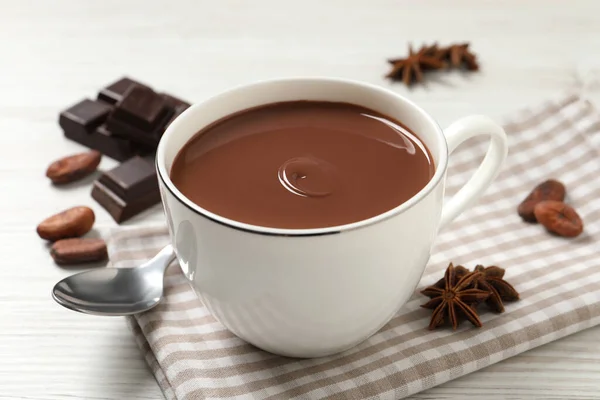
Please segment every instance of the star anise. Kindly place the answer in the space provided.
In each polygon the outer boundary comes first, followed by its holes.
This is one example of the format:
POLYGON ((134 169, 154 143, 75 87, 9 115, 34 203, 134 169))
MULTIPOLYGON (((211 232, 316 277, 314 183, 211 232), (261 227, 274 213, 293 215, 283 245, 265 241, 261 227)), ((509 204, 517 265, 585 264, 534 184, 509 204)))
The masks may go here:
POLYGON ((423 70, 444 68, 445 64, 440 57, 437 45, 429 46, 422 46, 418 52, 414 52, 412 45, 409 45, 409 57, 402 59, 391 59, 387 61, 392 65, 392 70, 385 76, 393 80, 402 80, 408 86, 415 82, 421 82, 423 78, 423 70))
POLYGON ((430 298, 429 302, 421 306, 425 308, 434 310, 432 316, 429 329, 432 330, 441 325, 447 320, 452 325, 453 329, 457 329, 462 316, 466 317, 472 324, 478 327, 483 326, 475 309, 476 305, 485 300, 490 296, 490 292, 471 287, 474 281, 480 278, 482 272, 470 272, 464 275, 459 279, 456 275, 456 269, 451 262, 445 273, 443 281, 439 281, 434 285, 426 288, 420 292, 430 298))
POLYGON ((473 71, 477 71, 479 67, 476 57, 476 55, 469 50, 469 43, 464 43, 460 44, 455 44, 439 49, 439 57, 443 60, 449 62, 450 66, 456 68, 461 67, 464 65, 467 70, 473 71))
MULTIPOLYGON (((454 267, 454 281, 459 280, 463 277, 471 272, 470 270, 466 268, 461 265, 454 266, 453 263, 449 263, 454 267)), ((443 288, 445 284, 445 277, 443 277, 434 284, 434 286, 439 288, 443 288)))
POLYGON ((473 287, 479 289, 490 292, 490 295, 486 301, 489 308, 498 313, 504 312, 504 308, 503 301, 515 301, 519 299, 519 294, 512 285, 503 279, 506 270, 496 266, 485 267, 481 265, 477 265, 474 270, 474 272, 479 272, 481 275, 473 281, 473 287))

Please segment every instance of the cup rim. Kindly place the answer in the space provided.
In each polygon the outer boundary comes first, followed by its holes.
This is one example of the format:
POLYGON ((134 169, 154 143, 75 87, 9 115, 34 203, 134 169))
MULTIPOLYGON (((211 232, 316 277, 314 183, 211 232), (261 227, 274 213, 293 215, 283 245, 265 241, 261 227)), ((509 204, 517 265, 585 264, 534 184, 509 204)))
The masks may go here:
MULTIPOLYGON (((435 119, 422 108, 409 99, 388 89, 370 83, 349 79, 329 77, 287 77, 262 80, 240 85, 219 93, 189 107, 171 123, 162 136, 156 152, 156 167, 159 178, 167 189, 176 199, 190 210, 199 215, 224 226, 251 233, 276 236, 318 236, 338 233, 358 229, 379 223, 404 212, 417 204, 429 194, 442 180, 448 163, 448 145, 442 129, 435 119), (436 137, 441 147, 441 153, 432 178, 421 190, 408 200, 385 212, 366 219, 346 224, 328 227, 297 229, 269 227, 245 223, 228 218, 212 212, 201 207, 190 200, 174 185, 167 171, 165 160, 165 148, 168 140, 183 122, 197 109, 202 108, 204 104, 225 97, 233 95, 240 90, 246 90, 273 83, 305 83, 309 81, 316 82, 329 82, 352 85, 388 96, 396 97, 422 115, 435 129, 436 137)), ((184 144, 188 143, 189 139, 184 144)))

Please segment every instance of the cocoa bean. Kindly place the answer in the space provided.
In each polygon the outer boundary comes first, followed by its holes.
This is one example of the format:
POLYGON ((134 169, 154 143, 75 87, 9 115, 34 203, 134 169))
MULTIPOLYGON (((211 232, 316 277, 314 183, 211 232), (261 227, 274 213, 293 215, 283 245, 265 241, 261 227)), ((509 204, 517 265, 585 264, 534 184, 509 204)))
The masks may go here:
POLYGON ((542 201, 548 200, 563 201, 566 194, 566 188, 562 183, 556 180, 551 179, 537 185, 527 197, 522 201, 518 207, 518 214, 524 220, 528 222, 536 222, 536 219, 534 209, 537 204, 542 201))
POLYGON ((82 263, 102 261, 107 259, 107 248, 104 240, 95 238, 72 238, 68 239, 63 239, 58 241, 53 244, 50 253, 55 262, 60 265, 78 264, 82 263))
POLYGON ((78 206, 66 210, 50 217, 41 222, 37 227, 37 234, 43 239, 54 241, 61 239, 81 236, 90 231, 95 221, 95 214, 91 208, 83 206, 78 206))
POLYGON ((534 210, 537 221, 543 225, 548 231, 564 237, 575 237, 583 232, 583 221, 574 208, 562 202, 558 201, 547 200, 539 203, 535 206, 534 210))
POLYGON ((73 182, 82 178, 94 172, 97 168, 101 160, 101 153, 94 150, 65 157, 55 161, 47 168, 46 175, 53 183, 59 185, 73 182))

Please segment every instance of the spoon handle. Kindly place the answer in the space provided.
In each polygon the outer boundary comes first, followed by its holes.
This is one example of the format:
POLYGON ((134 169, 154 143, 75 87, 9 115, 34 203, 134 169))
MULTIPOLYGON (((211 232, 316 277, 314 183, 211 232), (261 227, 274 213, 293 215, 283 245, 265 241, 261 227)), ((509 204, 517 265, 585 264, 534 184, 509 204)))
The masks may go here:
POLYGON ((155 269, 163 274, 166 269, 176 257, 173 246, 169 244, 166 246, 150 260, 140 266, 140 268, 148 268, 155 269))

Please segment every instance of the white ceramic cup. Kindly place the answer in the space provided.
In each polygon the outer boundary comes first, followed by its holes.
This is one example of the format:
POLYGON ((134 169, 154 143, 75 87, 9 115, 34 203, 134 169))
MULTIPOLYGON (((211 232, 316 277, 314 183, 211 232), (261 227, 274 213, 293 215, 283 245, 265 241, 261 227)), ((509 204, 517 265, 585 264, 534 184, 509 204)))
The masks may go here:
POLYGON ((217 319, 234 334, 262 349, 282 355, 297 357, 318 357, 343 351, 365 340, 385 325, 413 293, 422 275, 438 230, 475 202, 496 176, 507 154, 507 141, 503 129, 487 117, 473 116, 460 119, 443 131, 432 117, 411 101, 391 91, 369 84, 340 79, 318 78, 295 78, 263 81, 233 89, 192 106, 171 124, 161 139, 157 153, 157 166, 162 199, 174 248, 184 273, 203 302, 217 319), (402 122, 426 144, 435 162, 435 174, 429 183, 412 198, 389 211, 366 220, 340 226, 317 229, 280 229, 250 225, 215 214, 193 203, 180 192, 168 176, 177 153, 200 129, 232 113, 264 104, 295 100, 308 100, 352 103, 372 109, 402 122), (477 135, 489 136, 490 144, 482 164, 455 197, 444 203, 445 178, 449 154, 463 141, 477 135))

